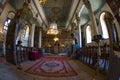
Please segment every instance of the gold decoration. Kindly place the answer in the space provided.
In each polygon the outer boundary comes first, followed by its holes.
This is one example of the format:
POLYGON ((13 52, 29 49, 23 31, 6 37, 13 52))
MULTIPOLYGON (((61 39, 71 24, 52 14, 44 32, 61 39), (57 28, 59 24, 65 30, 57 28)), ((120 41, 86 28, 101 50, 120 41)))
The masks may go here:
POLYGON ((60 40, 59 39, 58 37, 57 37, 56 37, 53 39, 55 42, 60 40))
POLYGON ((54 7, 51 9, 53 13, 57 14, 61 12, 61 9, 58 7, 54 7))
POLYGON ((50 28, 48 29, 47 34, 56 35, 59 33, 59 32, 57 28, 57 24, 54 22, 50 24, 50 28))
POLYGON ((46 1, 47 0, 39 0, 40 4, 44 5, 46 1))

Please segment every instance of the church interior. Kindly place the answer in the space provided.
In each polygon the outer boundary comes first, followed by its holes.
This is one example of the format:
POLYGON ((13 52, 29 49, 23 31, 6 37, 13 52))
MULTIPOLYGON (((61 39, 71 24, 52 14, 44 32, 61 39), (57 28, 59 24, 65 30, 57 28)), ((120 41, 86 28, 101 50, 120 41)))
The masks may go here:
POLYGON ((120 80, 120 22, 120 0, 0 0, 0 80, 120 80))

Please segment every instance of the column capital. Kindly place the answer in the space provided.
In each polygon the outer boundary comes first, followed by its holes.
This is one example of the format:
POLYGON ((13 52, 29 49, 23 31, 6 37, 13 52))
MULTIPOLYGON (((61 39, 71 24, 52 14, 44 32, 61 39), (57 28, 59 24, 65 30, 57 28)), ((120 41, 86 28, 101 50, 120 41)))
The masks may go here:
POLYGON ((90 1, 88 0, 83 0, 83 2, 88 9, 91 7, 90 1))
POLYGON ((76 17, 75 15, 77 22, 77 26, 80 22, 80 18, 76 12, 76 17))
POLYGON ((35 24, 32 24, 32 26, 35 26, 35 24))
POLYGON ((76 27, 76 23, 74 22, 72 22, 71 25, 71 27, 75 28, 76 27))
POLYGON ((80 17, 78 17, 76 18, 77 22, 77 25, 81 24, 80 23, 80 17))

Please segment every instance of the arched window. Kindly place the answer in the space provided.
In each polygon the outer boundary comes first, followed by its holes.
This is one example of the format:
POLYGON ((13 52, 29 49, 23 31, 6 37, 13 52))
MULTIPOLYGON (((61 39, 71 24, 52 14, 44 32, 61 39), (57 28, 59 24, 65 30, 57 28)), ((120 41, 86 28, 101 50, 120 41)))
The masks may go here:
POLYGON ((86 29, 86 33, 87 43, 91 43, 92 39, 91 34, 91 27, 88 25, 86 29))
POLYGON ((28 40, 29 34, 29 27, 30 26, 26 25, 22 27, 19 32, 16 40, 16 45, 18 41, 18 40, 22 41, 22 44, 20 45, 27 46, 28 46, 28 42, 27 44, 28 40))
POLYGON ((13 19, 15 15, 15 12, 13 11, 9 11, 7 17, 5 21, 4 26, 3 28, 5 32, 8 30, 8 27, 11 21, 11 19, 13 19))
POLYGON ((8 29, 8 25, 10 24, 11 20, 12 19, 8 18, 5 20, 4 28, 3 26, 4 31, 7 31, 8 29))
POLYGON ((28 40, 29 34, 29 26, 27 24, 25 28, 24 27, 25 31, 25 35, 24 33, 25 36, 24 39, 27 40, 28 40))
POLYGON ((100 15, 100 19, 102 30, 102 34, 103 32, 102 37, 105 39, 109 38, 108 31, 104 18, 105 16, 105 12, 104 12, 100 15))

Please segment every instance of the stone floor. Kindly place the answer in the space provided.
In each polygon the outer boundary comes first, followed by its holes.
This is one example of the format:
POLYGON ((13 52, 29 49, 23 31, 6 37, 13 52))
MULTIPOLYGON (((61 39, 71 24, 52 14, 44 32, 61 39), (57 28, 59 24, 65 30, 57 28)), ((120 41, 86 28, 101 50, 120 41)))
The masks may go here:
POLYGON ((22 70, 17 69, 18 66, 14 65, 11 64, 6 62, 5 59, 2 59, 2 63, 0 63, 0 80, 105 80, 105 78, 106 76, 101 74, 100 73, 97 77, 95 73, 96 73, 94 70, 80 62, 79 60, 74 60, 70 58, 69 61, 71 65, 72 63, 72 66, 80 75, 76 77, 49 77, 37 76, 30 74, 24 72, 24 70, 25 70, 31 66, 39 60, 32 61, 28 61, 24 62, 21 64, 22 70))

